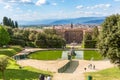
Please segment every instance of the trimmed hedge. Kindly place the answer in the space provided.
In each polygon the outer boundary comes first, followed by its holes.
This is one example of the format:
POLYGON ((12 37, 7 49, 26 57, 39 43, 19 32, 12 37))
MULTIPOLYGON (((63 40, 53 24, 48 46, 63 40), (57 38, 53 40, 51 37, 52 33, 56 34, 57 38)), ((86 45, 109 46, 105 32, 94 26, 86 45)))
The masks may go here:
POLYGON ((35 42, 26 42, 26 45, 30 47, 36 47, 34 43, 35 42))
POLYGON ((65 42, 61 40, 36 40, 35 43, 36 46, 42 48, 62 48, 65 44, 65 42))
POLYGON ((36 40, 35 43, 36 46, 42 48, 46 48, 46 41, 42 40, 36 40))
POLYGON ((84 48, 96 48, 97 41, 90 40, 86 40, 85 42, 84 40, 84 48))
POLYGON ((10 43, 8 44, 15 45, 20 45, 24 47, 25 45, 25 41, 24 40, 16 39, 11 39, 10 43))

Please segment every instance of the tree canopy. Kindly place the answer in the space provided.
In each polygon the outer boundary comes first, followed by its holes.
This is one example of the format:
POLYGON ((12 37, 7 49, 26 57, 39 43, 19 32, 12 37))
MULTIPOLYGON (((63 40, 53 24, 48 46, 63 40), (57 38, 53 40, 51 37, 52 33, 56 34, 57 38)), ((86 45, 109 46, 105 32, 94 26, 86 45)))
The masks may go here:
POLYGON ((3 16, 3 25, 12 27, 13 28, 18 28, 18 24, 16 20, 15 23, 12 19, 5 16, 4 18, 3 16))
POLYGON ((2 73, 3 80, 5 80, 4 72, 8 64, 8 57, 6 56, 1 56, 0 59, 0 70, 2 73))
POLYGON ((100 34, 98 47, 100 50, 100 52, 103 56, 108 58, 108 60, 109 58, 111 62, 118 65, 120 68, 120 15, 118 14, 114 15, 112 15, 106 18, 102 25, 102 30, 100 34))
POLYGON ((0 25, 0 46, 6 45, 10 40, 10 38, 9 33, 3 28, 4 27, 0 25))

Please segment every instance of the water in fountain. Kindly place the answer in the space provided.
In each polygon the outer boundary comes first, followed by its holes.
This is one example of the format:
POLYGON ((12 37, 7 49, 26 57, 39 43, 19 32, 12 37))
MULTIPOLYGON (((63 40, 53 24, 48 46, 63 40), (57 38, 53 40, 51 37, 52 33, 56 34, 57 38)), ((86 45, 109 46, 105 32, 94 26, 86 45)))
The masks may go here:
MULTIPOLYGON (((83 51, 75 51, 76 54, 75 59, 84 59, 83 51)), ((68 52, 70 51, 63 51, 62 54, 62 59, 68 59, 68 52)))

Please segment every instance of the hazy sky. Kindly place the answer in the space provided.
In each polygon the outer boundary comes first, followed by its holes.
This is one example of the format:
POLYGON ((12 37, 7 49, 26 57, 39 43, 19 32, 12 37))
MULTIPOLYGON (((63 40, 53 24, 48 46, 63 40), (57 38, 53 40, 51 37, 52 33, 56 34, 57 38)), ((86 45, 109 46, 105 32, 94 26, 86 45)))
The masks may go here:
POLYGON ((120 13, 120 0, 0 0, 0 19, 1 21, 3 17, 6 16, 18 21, 21 20, 25 20, 29 21, 34 20, 53 19, 70 18, 81 17, 96 16, 100 17, 103 16, 107 16, 113 14, 120 13))

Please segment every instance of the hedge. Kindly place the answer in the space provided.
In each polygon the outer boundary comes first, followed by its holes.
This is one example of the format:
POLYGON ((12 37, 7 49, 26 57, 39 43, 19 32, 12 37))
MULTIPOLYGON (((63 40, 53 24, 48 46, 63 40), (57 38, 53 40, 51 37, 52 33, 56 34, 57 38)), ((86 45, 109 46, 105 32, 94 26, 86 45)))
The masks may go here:
POLYGON ((11 39, 9 43, 9 44, 14 45, 20 45, 24 47, 25 45, 25 41, 24 40, 16 39, 11 39))
POLYGON ((90 40, 86 40, 85 42, 84 40, 84 48, 96 48, 97 41, 90 40))
POLYGON ((35 42, 26 42, 26 46, 32 47, 36 47, 34 43, 35 42))
POLYGON ((63 41, 59 40, 36 40, 35 43, 36 46, 42 48, 62 48, 63 44, 64 46, 65 44, 63 41))

